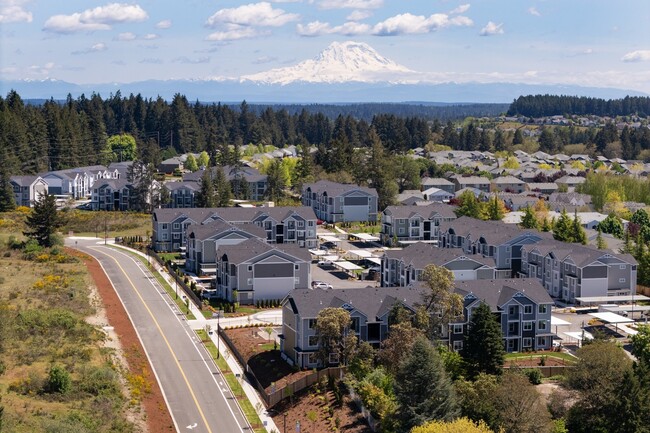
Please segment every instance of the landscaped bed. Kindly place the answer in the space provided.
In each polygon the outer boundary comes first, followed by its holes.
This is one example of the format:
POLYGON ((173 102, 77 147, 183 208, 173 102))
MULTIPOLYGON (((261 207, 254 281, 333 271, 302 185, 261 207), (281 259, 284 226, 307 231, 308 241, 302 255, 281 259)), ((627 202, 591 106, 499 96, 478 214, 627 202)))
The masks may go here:
POLYGON ((526 367, 549 366, 570 366, 574 365, 577 359, 571 355, 561 352, 532 352, 528 353, 507 354, 505 360, 505 367, 526 367))

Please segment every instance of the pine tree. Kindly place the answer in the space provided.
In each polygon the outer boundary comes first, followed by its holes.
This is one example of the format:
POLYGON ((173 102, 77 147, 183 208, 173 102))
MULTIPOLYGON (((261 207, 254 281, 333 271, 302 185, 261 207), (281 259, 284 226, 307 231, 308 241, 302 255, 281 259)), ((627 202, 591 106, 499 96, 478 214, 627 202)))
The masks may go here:
POLYGON ((553 235, 554 239, 565 242, 572 242, 573 237, 572 234, 572 230, 570 218, 564 208, 557 220, 553 225, 553 235))
POLYGON ((535 214, 530 205, 527 205, 523 212, 524 212, 522 216, 520 226, 525 229, 538 229, 538 222, 535 214))
POLYGON ((578 243, 585 245, 587 244, 587 238, 586 233, 583 227, 582 227, 580 219, 577 214, 577 210, 574 211, 574 216, 572 224, 572 229, 571 242, 578 243))
POLYGON ((214 191, 217 197, 216 203, 217 207, 228 207, 232 198, 232 194, 231 185, 228 181, 222 166, 218 166, 220 167, 216 167, 213 179, 213 185, 214 191))
POLYGON ((200 183, 200 189, 197 196, 197 207, 206 208, 210 208, 215 207, 216 203, 213 182, 210 175, 212 169, 208 168, 203 171, 200 183))
MULTIPOLYGON (((13 210, 16 206, 13 188, 10 181, 9 169, 4 162, 0 166, 0 212, 5 212, 13 210)), ((0 154, 0 156, 5 156, 6 153, 3 150, 0 154)), ((0 158, 3 162, 7 160, 4 158, 0 158)))
POLYGON ((461 354, 468 366, 470 373, 474 376, 480 373, 495 374, 501 374, 505 354, 501 326, 491 311, 490 307, 485 303, 481 303, 478 307, 473 310, 471 318, 468 325, 461 354))
POLYGON ((408 431, 412 428, 433 420, 441 420, 448 421, 454 419, 459 414, 457 399, 453 385, 447 375, 439 354, 426 337, 421 336, 414 343, 409 354, 401 364, 395 378, 395 395, 399 405, 398 416, 401 426, 401 430, 408 431))
POLYGON ((47 247, 51 247, 54 242, 53 236, 58 228, 63 225, 63 220, 58 210, 57 212, 55 196, 47 194, 41 194, 34 203, 34 207, 31 214, 27 216, 26 223, 28 230, 22 233, 28 237, 37 241, 40 246, 47 247))
POLYGON ((598 227, 596 241, 597 248, 601 250, 606 249, 607 249, 608 246, 602 235, 602 231, 598 227))

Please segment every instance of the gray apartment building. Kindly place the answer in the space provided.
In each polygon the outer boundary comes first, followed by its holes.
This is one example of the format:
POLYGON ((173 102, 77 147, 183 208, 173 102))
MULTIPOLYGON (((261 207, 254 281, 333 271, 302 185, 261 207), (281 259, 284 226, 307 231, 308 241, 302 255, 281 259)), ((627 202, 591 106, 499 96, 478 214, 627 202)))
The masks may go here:
POLYGON ((380 237, 383 244, 396 246, 423 241, 434 243, 438 241, 439 230, 439 226, 444 222, 456 220, 455 207, 442 203, 433 203, 425 206, 412 205, 408 206, 389 206, 383 211, 381 223, 382 224, 380 237))
POLYGON ((377 221, 378 211, 378 196, 375 189, 351 184, 344 184, 322 180, 315 183, 305 184, 302 191, 302 204, 312 208, 318 218, 329 223, 346 222, 373 222, 377 221))
POLYGON ((250 223, 243 223, 233 224, 220 220, 216 220, 209 223, 192 225, 187 228, 187 244, 185 269, 197 275, 216 275, 217 257, 217 252, 220 246, 238 244, 253 238, 266 241, 266 231, 260 226, 250 223))
POLYGON ((155 251, 180 251, 187 243, 187 235, 189 226, 207 224, 218 220, 234 224, 241 223, 251 223, 263 228, 266 233, 266 242, 274 244, 295 244, 300 247, 309 248, 318 248, 318 242, 316 232, 316 217, 312 208, 301 206, 289 207, 260 207, 250 208, 236 207, 214 208, 160 209, 153 210, 152 219, 152 241, 155 251))
MULTIPOLYGON (((415 312, 412 306, 421 299, 421 290, 410 287, 396 287, 388 288, 363 287, 343 289, 305 289, 292 291, 282 301, 282 333, 280 337, 280 349, 283 357, 292 364, 302 368, 314 368, 320 366, 315 357, 319 344, 315 326, 318 314, 322 309, 330 307, 344 309, 350 313, 352 323, 348 332, 355 334, 359 341, 366 341, 376 347, 388 336, 388 317, 392 307, 397 304, 415 312)), ((340 360, 332 353, 328 363, 336 365, 340 360)))
POLYGON ((449 324, 448 335, 450 348, 457 351, 462 349, 467 328, 473 309, 482 303, 486 303, 497 318, 501 326, 505 348, 507 352, 519 352, 529 350, 544 350, 552 348, 554 335, 551 328, 551 308, 554 302, 541 284, 536 279, 509 279, 505 280, 493 280, 461 281, 455 282, 455 292, 463 296, 463 320, 449 324))
POLYGON ((308 250, 294 245, 271 245, 259 239, 253 238, 237 244, 225 245, 220 245, 217 251, 216 273, 215 282, 218 297, 242 304, 253 304, 257 301, 264 300, 281 300, 291 291, 295 289, 307 289, 311 283, 311 256, 308 250))
POLYGON ((551 296, 571 303, 575 302, 576 297, 608 296, 631 295, 636 293, 637 269, 637 262, 630 254, 615 254, 610 251, 602 250, 589 246, 565 243, 551 239, 529 245, 524 245, 521 250, 522 265, 519 276, 535 279, 544 287, 551 296))
POLYGON ((482 280, 499 278, 500 276, 509 277, 509 272, 505 273, 497 271, 494 258, 484 256, 479 254, 469 255, 458 249, 439 248, 433 245, 419 242, 408 246, 402 250, 387 250, 382 257, 381 280, 381 285, 385 287, 398 286, 407 286, 422 280, 422 275, 425 267, 431 264, 445 267, 452 272, 456 281, 469 280, 482 280))
POLYGON ((464 216, 455 220, 441 223, 439 229, 438 246, 442 248, 460 248, 467 254, 478 254, 494 258, 496 267, 500 271, 510 270, 510 277, 516 276, 521 268, 521 249, 523 245, 536 243, 543 239, 551 238, 552 234, 530 230, 523 230, 515 225, 503 223, 499 221, 484 221, 464 216))

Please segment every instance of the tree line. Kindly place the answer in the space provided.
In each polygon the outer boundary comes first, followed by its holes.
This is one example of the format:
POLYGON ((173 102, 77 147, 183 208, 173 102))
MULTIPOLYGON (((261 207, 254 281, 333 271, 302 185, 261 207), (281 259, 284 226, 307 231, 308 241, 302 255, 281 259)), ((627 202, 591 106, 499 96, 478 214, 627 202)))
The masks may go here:
POLYGON ((533 95, 521 96, 513 101, 506 113, 510 116, 520 115, 530 117, 538 117, 568 114, 575 115, 618 116, 624 116, 637 115, 645 118, 650 112, 650 97, 641 97, 627 96, 621 99, 608 99, 560 95, 547 95, 533 95))

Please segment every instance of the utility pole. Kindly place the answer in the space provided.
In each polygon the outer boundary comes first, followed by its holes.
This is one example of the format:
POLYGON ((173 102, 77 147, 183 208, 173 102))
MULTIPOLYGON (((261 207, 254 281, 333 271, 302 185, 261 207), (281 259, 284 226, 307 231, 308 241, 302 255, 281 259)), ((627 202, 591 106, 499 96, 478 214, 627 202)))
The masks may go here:
POLYGON ((106 214, 104 219, 105 225, 105 246, 107 243, 107 218, 106 214))

